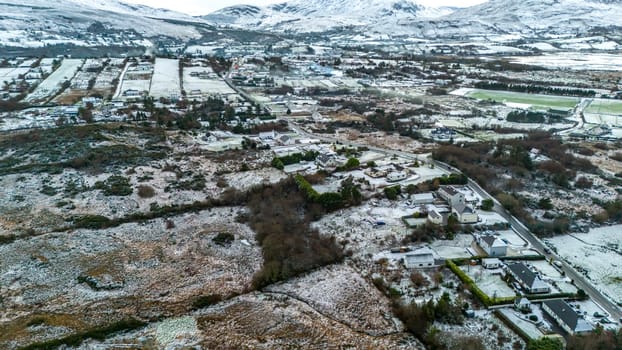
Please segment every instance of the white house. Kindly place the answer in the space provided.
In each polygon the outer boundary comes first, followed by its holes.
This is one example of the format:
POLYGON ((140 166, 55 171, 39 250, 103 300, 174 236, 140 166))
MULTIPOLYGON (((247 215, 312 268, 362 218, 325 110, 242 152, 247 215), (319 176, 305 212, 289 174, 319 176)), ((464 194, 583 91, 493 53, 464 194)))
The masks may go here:
POLYGON ((411 252, 407 253, 404 258, 404 264, 406 268, 413 268, 434 267, 434 257, 433 252, 430 248, 424 247, 411 252))
POLYGON ((493 235, 488 234, 482 235, 477 237, 476 241, 481 248, 486 252, 488 256, 505 256, 507 253, 507 245, 504 241, 493 235))
POLYGON ((452 213, 457 217, 458 221, 462 224, 473 224, 479 222, 479 217, 475 209, 461 202, 459 202, 452 206, 452 213))
POLYGON ((438 191, 439 196, 449 203, 453 207, 458 204, 466 202, 464 194, 456 189, 454 186, 441 186, 438 191))
POLYGON ((571 335, 578 333, 583 333, 592 331, 595 328, 590 324, 569 305, 568 303, 561 299, 555 299, 553 300, 547 300, 542 303, 542 309, 549 315, 567 332, 571 335))
POLYGON ((404 171, 401 171, 397 172, 392 172, 387 175, 387 181, 391 182, 395 182, 403 180, 407 178, 408 174, 404 171))

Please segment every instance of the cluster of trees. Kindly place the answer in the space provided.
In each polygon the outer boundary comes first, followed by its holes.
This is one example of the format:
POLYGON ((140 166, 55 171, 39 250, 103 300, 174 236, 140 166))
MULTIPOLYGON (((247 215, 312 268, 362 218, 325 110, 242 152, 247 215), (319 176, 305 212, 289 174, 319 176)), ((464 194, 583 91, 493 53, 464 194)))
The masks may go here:
POLYGON ((412 242, 431 242, 437 239, 453 239, 456 233, 457 233, 461 230, 467 231, 472 230, 471 226, 462 227, 458 220, 454 215, 450 215, 445 226, 438 225, 428 221, 421 225, 417 226, 406 239, 412 242))
POLYGON ((274 157, 271 163, 272 166, 282 171, 285 165, 289 165, 299 163, 302 161, 314 161, 320 153, 316 151, 307 151, 303 153, 296 153, 288 155, 281 157, 274 157))
POLYGON ((536 123, 541 124, 547 122, 547 116, 545 113, 530 111, 512 111, 506 117, 507 121, 519 123, 536 123))
MULTIPOLYGON (((457 302, 452 302, 449 295, 446 291, 436 303, 432 300, 422 305, 418 305, 415 303, 406 304, 396 301, 394 302, 393 307, 395 315, 403 322, 407 329, 421 340, 431 349, 447 349, 447 345, 440 339, 438 330, 432 326, 435 321, 450 324, 461 324, 464 322, 463 313, 464 306, 457 302)), ((480 346, 474 347, 461 347, 461 349, 480 349, 484 348, 480 340, 474 340, 480 346)))
MULTIPOLYGON (((324 211, 333 211, 352 205, 359 205, 362 201, 363 198, 358 185, 354 183, 353 177, 349 177, 343 180, 338 192, 332 192, 318 193, 303 176, 298 174, 294 176, 294 180, 298 186, 299 190, 303 193, 305 198, 309 203, 319 205, 324 211)), ((315 214, 313 218, 317 218, 317 214, 315 214)))
POLYGON ((396 130, 395 126, 395 122, 398 118, 396 114, 393 112, 386 114, 383 109, 377 109, 374 113, 366 118, 369 123, 374 127, 380 130, 387 132, 392 132, 396 130))
POLYGON ((615 350, 622 349, 622 330, 618 329, 617 331, 613 330, 604 330, 599 326, 595 331, 587 334, 577 335, 570 336, 567 342, 566 350, 571 350, 596 349, 603 350, 615 350))
POLYGON ((311 206, 317 206, 317 203, 308 203, 294 180, 290 178, 275 185, 256 188, 249 193, 247 203, 249 209, 248 220, 250 226, 256 233, 256 238, 261 246, 264 263, 262 269, 254 276, 253 285, 257 288, 261 288, 272 283, 288 279, 301 273, 340 261, 344 258, 344 253, 333 237, 324 237, 316 230, 311 228, 312 212, 311 206))
POLYGON ((532 93, 556 95, 567 96, 592 97, 596 96, 596 92, 592 90, 564 88, 526 84, 514 84, 499 82, 486 81, 476 82, 474 86, 481 89, 496 90, 510 91, 526 93, 532 93))

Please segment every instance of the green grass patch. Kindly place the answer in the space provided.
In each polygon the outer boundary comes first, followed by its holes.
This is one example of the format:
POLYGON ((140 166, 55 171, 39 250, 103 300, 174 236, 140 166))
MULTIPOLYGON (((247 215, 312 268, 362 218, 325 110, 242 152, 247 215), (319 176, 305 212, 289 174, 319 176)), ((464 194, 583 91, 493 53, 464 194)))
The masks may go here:
POLYGON ((543 95, 523 93, 502 91, 486 90, 475 89, 467 94, 468 97, 483 100, 491 100, 500 103, 514 103, 531 105, 533 109, 545 111, 549 109, 569 110, 575 107, 580 102, 580 98, 571 97, 548 95, 543 95))
POLYGON ((585 113, 599 114, 616 115, 622 115, 622 101, 618 100, 613 100, 595 99, 588 107, 585 111, 585 113))

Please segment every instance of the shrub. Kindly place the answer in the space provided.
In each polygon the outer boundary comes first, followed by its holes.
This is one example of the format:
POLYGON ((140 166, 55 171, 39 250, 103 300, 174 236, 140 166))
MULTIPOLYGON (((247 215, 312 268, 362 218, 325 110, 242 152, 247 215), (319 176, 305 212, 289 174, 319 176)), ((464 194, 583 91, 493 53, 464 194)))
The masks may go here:
POLYGON ((394 185, 396 186, 386 187, 384 188, 384 192, 387 199, 392 200, 396 200, 401 192, 401 188, 400 185, 394 185))
POLYGON ((107 196, 127 196, 132 194, 133 190, 131 186, 128 178, 118 175, 113 175, 104 181, 100 181, 96 182, 94 187, 101 190, 107 196))
POLYGON ((357 168, 360 166, 360 162, 357 158, 351 157, 353 158, 349 158, 345 165, 346 169, 350 170, 353 169, 357 168))
POLYGON ((137 189, 137 191, 138 195, 142 198, 151 198, 155 196, 155 191, 153 187, 146 185, 139 185, 137 189))
POLYGON ((44 194, 49 196, 53 196, 57 194, 58 192, 55 188, 46 184, 46 185, 43 186, 40 192, 44 194))
POLYGON ((481 209, 485 211, 490 211, 493 209, 494 205, 494 201, 491 199, 483 199, 481 205, 481 209))
POLYGON ((539 339, 530 341, 527 346, 527 350, 563 350, 564 346, 562 342, 558 339, 548 338, 549 337, 544 337, 539 339))
POLYGON ((209 294, 211 295, 206 295, 200 296, 195 299, 192 304, 192 309, 195 310, 201 309, 208 306, 216 304, 222 301, 222 297, 218 294, 209 294))
POLYGON ((112 221, 108 218, 104 216, 98 215, 84 215, 82 216, 78 216, 73 219, 73 223, 75 228, 100 229, 110 227, 112 221))
POLYGON ((424 287, 429 285, 429 282, 421 272, 417 271, 413 271, 410 276, 410 279, 417 289, 418 288, 424 287))
POLYGON ((223 246, 231 244, 234 240, 235 238, 233 234, 225 232, 221 232, 216 235, 216 236, 212 238, 212 241, 217 244, 223 246))

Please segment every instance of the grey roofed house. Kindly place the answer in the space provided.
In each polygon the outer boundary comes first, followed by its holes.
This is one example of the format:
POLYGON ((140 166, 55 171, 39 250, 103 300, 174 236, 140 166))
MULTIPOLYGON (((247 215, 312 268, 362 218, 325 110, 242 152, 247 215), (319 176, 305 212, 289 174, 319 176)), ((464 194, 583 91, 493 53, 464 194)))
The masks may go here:
POLYGON ((519 262, 520 263, 506 264, 507 268, 510 273, 521 285, 526 291, 533 294, 540 293, 550 293, 550 286, 546 283, 534 272, 530 269, 524 264, 519 262))
POLYGON ((553 318, 554 318, 559 325, 570 334, 589 332, 595 328, 591 325, 576 312, 568 303, 561 299, 555 299, 553 300, 547 300, 542 303, 542 309, 553 318))
POLYGON ((490 256, 505 256, 507 253, 507 244, 496 236, 489 234, 481 236, 477 239, 477 242, 484 251, 490 256))

